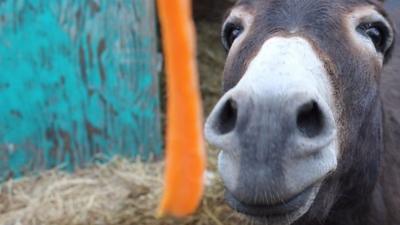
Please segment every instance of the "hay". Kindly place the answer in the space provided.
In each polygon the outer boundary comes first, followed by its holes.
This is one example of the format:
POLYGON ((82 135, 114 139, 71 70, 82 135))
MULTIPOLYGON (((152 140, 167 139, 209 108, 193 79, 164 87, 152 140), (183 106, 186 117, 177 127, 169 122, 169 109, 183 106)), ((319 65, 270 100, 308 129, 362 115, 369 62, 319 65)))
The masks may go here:
POLYGON ((106 165, 97 165, 91 168, 78 171, 73 174, 56 171, 45 172, 35 177, 31 177, 16 181, 10 181, 0 186, 0 224, 5 225, 110 225, 130 225, 134 224, 147 225, 174 225, 181 224, 185 225, 238 224, 238 217, 223 203, 223 188, 213 172, 208 172, 206 193, 202 205, 197 214, 191 217, 179 220, 166 218, 160 220, 155 218, 155 213, 162 191, 163 162, 146 164, 139 162, 132 162, 122 159, 117 159, 106 165))

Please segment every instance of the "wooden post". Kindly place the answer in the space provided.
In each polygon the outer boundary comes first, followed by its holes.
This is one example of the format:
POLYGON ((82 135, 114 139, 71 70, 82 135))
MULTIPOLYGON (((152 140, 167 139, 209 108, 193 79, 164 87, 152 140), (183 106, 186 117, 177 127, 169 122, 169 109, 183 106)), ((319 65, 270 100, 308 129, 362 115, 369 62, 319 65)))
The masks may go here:
POLYGON ((157 156, 161 154, 161 141, 159 111, 159 99, 157 71, 157 45, 154 1, 148 0, 62 0, 57 1, 39 0, 2 0, 0 4, 0 180, 23 175, 29 172, 61 166, 69 170, 86 165, 96 158, 107 159, 116 155, 131 157, 140 156, 146 157, 152 154, 157 156))

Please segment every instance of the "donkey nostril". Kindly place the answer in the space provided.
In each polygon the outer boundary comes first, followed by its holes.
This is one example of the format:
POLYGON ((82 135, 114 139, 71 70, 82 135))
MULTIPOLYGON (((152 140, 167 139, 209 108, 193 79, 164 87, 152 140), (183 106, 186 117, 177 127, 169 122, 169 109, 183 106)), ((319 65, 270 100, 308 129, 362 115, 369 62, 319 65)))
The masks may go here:
POLYGON ((318 136, 323 130, 324 126, 324 119, 323 114, 316 101, 310 101, 299 108, 297 115, 297 126, 300 131, 305 135, 310 138, 311 138, 318 136))
POLYGON ((217 132, 221 135, 226 134, 232 131, 235 127, 237 119, 237 104, 235 100, 231 99, 229 99, 224 105, 221 110, 216 121, 215 128, 217 132))

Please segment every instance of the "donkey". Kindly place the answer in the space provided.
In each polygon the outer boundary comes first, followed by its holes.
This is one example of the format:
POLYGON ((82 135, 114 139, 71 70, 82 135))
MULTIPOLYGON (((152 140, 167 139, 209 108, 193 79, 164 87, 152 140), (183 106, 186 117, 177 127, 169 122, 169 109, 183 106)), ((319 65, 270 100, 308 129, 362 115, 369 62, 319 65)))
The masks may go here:
POLYGON ((207 119, 205 126, 206 139, 221 150, 218 160, 218 169, 225 186, 225 198, 228 205, 256 224, 281 225, 400 225, 400 55, 393 50, 395 45, 395 25, 384 8, 382 0, 239 0, 229 12, 223 25, 222 39, 227 55, 223 78, 223 95, 207 119), (393 54, 396 61, 383 73, 393 54))

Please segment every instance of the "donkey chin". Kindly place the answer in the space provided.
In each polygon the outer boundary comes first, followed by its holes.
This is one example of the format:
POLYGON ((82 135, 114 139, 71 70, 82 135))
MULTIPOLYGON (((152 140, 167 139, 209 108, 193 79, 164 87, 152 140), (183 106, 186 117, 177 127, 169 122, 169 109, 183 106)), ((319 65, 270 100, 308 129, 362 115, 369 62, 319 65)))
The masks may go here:
POLYGON ((219 156, 219 171, 226 188, 226 201, 233 209, 254 219, 269 224, 291 224, 308 212, 318 194, 322 183, 336 169, 339 156, 335 106, 332 89, 326 69, 308 41, 300 37, 273 37, 265 42, 258 53, 249 64, 241 80, 221 98, 207 120, 205 127, 205 136, 209 142, 222 150, 219 156))

